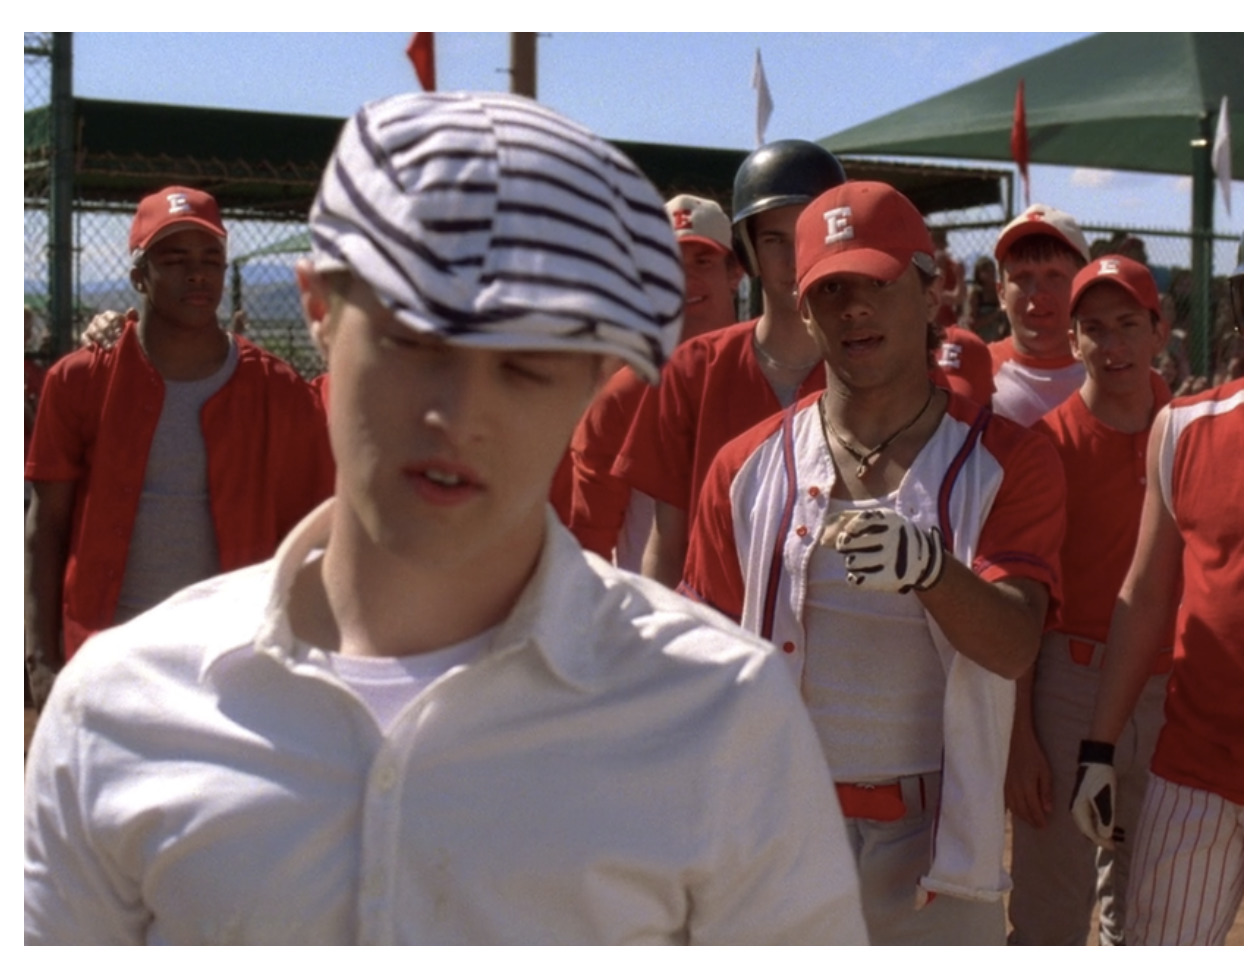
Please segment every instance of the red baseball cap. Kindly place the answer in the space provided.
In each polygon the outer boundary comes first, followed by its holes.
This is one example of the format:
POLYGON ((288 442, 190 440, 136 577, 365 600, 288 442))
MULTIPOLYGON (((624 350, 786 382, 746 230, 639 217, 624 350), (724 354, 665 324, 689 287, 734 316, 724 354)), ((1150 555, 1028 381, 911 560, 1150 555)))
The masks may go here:
POLYGON ((1119 286, 1127 292, 1144 308, 1160 314, 1160 297, 1156 283, 1149 269, 1141 263, 1122 255, 1109 254, 1100 257, 1082 268, 1075 276, 1072 283, 1069 313, 1074 316, 1080 299, 1089 288, 1101 283, 1111 283, 1119 286))
POLYGON ((890 185, 879 182, 851 181, 827 190, 804 209, 798 218, 795 239, 798 306, 802 304, 809 288, 823 277, 839 273, 853 273, 891 282, 901 275, 912 261, 928 274, 935 275, 934 245, 922 216, 910 200, 890 185))
POLYGON ((180 186, 171 186, 149 195, 142 199, 137 208, 130 231, 129 247, 133 260, 161 238, 183 228, 199 228, 221 239, 226 239, 226 230, 222 222, 217 202, 210 194, 196 189, 180 186))

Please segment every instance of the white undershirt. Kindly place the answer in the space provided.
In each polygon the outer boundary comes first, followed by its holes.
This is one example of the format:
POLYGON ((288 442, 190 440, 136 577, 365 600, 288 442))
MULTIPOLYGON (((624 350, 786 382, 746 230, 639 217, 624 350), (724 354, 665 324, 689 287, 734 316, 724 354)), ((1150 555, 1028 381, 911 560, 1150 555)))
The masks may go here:
MULTIPOLYGON (((841 554, 819 548, 810 558, 804 616, 806 635, 803 694, 821 741, 834 781, 877 782, 937 770, 941 767, 943 706, 945 675, 941 659, 929 632, 925 612, 916 595, 861 590, 850 586, 841 554)), ((893 508, 894 495, 858 501, 830 500, 828 514, 851 509, 893 508)))
POLYGON ((400 658, 353 656, 330 652, 331 666, 336 675, 365 702, 383 732, 387 732, 406 705, 432 683, 452 669, 474 663, 487 649, 495 627, 468 640, 435 651, 400 658))

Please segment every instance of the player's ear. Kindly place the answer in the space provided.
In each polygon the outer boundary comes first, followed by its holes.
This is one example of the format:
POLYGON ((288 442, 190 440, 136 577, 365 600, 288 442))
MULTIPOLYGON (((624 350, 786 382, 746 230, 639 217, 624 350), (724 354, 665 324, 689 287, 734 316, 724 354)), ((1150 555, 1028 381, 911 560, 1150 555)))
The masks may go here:
POLYGON ((1073 319, 1068 331, 1068 337, 1072 356, 1078 361, 1083 361, 1082 353, 1079 346, 1079 329, 1075 319, 1073 319))
POLYGON ((924 297, 927 314, 927 319, 929 323, 933 322, 938 316, 942 302, 942 296, 944 281, 943 276, 938 272, 924 287, 924 297))
POLYGON ((309 259, 300 259, 295 268, 300 301, 313 343, 327 363, 331 331, 329 316, 330 301, 328 287, 309 259))
POLYGON ((133 289, 138 292, 145 293, 145 273, 142 266, 136 266, 131 269, 129 276, 133 289))

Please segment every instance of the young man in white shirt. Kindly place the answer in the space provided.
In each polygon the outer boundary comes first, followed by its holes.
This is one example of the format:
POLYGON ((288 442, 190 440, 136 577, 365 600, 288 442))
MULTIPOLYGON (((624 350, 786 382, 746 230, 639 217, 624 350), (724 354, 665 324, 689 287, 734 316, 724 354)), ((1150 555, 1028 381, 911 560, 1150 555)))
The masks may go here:
POLYGON ((633 165, 595 135, 526 99, 506 95, 411 94, 371 103, 346 125, 310 215, 315 260, 298 274, 312 333, 330 363, 329 427, 338 468, 335 497, 302 521, 271 562, 205 582, 92 643, 58 681, 31 748, 26 797, 26 926, 28 943, 837 943, 865 941, 853 865, 818 745, 784 666, 768 649, 712 613, 582 552, 546 505, 550 482, 576 422, 616 357, 654 379, 676 336, 683 289, 676 245, 659 197, 633 165))

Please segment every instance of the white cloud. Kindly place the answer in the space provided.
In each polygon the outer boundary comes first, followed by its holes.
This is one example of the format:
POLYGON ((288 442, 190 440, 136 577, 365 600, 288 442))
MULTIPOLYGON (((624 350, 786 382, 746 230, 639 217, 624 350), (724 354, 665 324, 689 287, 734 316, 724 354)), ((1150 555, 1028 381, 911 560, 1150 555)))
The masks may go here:
POLYGON ((1116 172, 1111 170, 1088 168, 1075 168, 1071 174, 1070 183, 1075 187, 1097 189, 1110 187, 1115 178, 1116 172))

